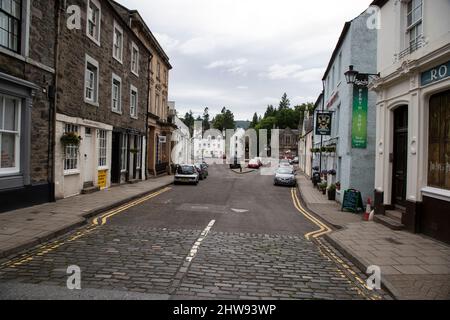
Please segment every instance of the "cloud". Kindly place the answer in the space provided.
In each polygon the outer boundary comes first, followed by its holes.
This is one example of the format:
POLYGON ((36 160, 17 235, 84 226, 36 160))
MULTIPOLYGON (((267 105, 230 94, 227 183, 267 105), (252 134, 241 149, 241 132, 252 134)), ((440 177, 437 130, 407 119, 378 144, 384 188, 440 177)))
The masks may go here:
POLYGON ((321 79, 345 22, 354 18, 366 9, 373 0, 346 0, 342 1, 328 0, 305 1, 293 0, 244 0, 157 0, 153 1, 131 0, 116 0, 129 8, 138 10, 168 55, 173 68, 170 72, 169 98, 176 101, 177 109, 181 112, 191 109, 199 112, 206 106, 210 107, 211 113, 218 112, 225 105, 234 112, 236 119, 251 119, 253 113, 263 114, 268 104, 278 105, 281 95, 286 92, 293 105, 308 101, 315 101, 322 89, 321 79))
POLYGON ((301 65, 296 64, 286 65, 282 65, 276 64, 269 67, 267 72, 259 74, 262 75, 260 76, 266 77, 272 80, 292 78, 294 74, 303 68, 301 65))
POLYGON ((240 59, 228 60, 219 60, 212 62, 206 66, 204 67, 207 69, 222 69, 230 73, 235 74, 247 75, 247 73, 244 69, 244 66, 247 64, 248 60, 244 58, 238 58, 240 59))
POLYGON ((177 48, 180 42, 180 41, 173 38, 166 34, 160 33, 156 33, 155 31, 154 35, 164 50, 168 53, 172 52, 173 50, 177 48))

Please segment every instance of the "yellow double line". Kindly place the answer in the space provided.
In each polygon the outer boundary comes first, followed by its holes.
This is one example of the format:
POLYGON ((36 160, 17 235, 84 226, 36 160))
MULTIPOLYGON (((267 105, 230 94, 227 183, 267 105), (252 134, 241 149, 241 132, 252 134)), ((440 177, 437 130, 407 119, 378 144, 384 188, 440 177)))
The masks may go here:
POLYGON ((169 187, 167 187, 163 189, 151 194, 139 199, 126 204, 120 207, 107 212, 99 217, 95 218, 93 221, 93 225, 97 226, 106 224, 107 220, 112 217, 132 207, 136 206, 153 198, 157 196, 170 190, 172 189, 169 187))
POLYGON ((326 234, 331 232, 332 231, 329 227, 313 216, 302 206, 300 201, 297 195, 297 191, 295 188, 291 188, 291 193, 294 205, 299 212, 309 220, 320 228, 320 230, 317 230, 304 235, 307 240, 310 240, 311 238, 315 239, 326 234))
POLYGON ((16 267, 33 260, 35 255, 41 257, 57 249, 67 243, 72 242, 81 238, 85 236, 93 231, 100 226, 106 224, 107 220, 111 217, 116 215, 132 207, 138 205, 172 189, 169 186, 163 189, 139 199, 128 203, 116 209, 110 211, 97 218, 94 219, 92 225, 84 229, 79 231, 65 240, 56 240, 49 243, 41 246, 36 250, 31 253, 27 254, 15 259, 5 262, 0 265, 0 268, 9 267, 16 267))

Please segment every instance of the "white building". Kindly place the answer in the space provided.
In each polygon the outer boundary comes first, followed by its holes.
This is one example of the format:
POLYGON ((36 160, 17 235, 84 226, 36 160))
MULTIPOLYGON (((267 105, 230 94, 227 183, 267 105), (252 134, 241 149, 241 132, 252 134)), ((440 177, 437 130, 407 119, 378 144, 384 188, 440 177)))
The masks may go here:
POLYGON ((175 145, 172 151, 172 160, 174 164, 180 164, 191 163, 192 156, 191 158, 192 146, 191 148, 192 140, 190 134, 189 128, 185 125, 183 121, 176 116, 174 118, 174 122, 178 129, 174 131, 172 137, 172 141, 174 141, 175 145))
POLYGON ((407 1, 379 0, 372 3, 380 7, 381 28, 378 39, 378 69, 381 73, 381 78, 372 85, 373 89, 377 93, 376 168, 375 180, 377 213, 401 218, 402 223, 412 232, 419 232, 450 243, 450 18, 450 0, 413 0, 407 1))

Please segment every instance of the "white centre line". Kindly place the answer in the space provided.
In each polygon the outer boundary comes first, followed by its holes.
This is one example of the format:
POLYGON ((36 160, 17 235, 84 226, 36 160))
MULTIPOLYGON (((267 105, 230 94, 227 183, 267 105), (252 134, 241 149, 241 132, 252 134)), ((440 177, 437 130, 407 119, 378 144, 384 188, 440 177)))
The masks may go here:
POLYGON ((194 244, 191 249, 187 257, 186 256, 186 261, 190 263, 194 258, 197 254, 198 251, 201 244, 209 233, 211 229, 214 225, 216 221, 214 220, 212 220, 202 232, 200 236, 194 244))

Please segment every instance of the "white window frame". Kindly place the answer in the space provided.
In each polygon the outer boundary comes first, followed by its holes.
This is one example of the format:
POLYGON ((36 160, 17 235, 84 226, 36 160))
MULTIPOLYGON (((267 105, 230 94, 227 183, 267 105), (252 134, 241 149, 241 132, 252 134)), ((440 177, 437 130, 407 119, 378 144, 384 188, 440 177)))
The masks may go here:
MULTIPOLYGON (((14 145, 15 149, 14 162, 14 167, 6 168, 0 168, 0 176, 6 175, 15 174, 20 172, 20 149, 21 143, 20 145, 21 135, 21 116, 22 102, 19 98, 2 94, 0 94, 1 99, 0 102, 1 103, 0 110, 3 114, 2 115, 3 123, 5 120, 5 116, 4 114, 6 109, 5 107, 6 99, 11 99, 17 101, 17 107, 15 112, 15 116, 17 120, 17 130, 12 131, 0 129, 0 151, 1 149, 1 137, 2 133, 11 134, 15 134, 15 141, 14 145)), ((1 124, 1 128, 4 128, 4 124, 5 123, 1 124)))
POLYGON ((121 135, 121 171, 122 173, 127 171, 128 169, 128 135, 124 133, 124 134, 121 135))
POLYGON ((87 37, 93 41, 93 42, 99 46, 101 46, 101 41, 100 43, 101 35, 101 16, 102 18, 101 10, 101 6, 98 0, 89 0, 87 1, 86 18, 86 33, 87 37), (99 13, 97 26, 98 30, 98 37, 97 39, 89 33, 89 24, 90 20, 89 17, 90 5, 91 3, 98 8, 99 13))
POLYGON ((84 97, 84 101, 89 104, 93 105, 97 107, 99 106, 99 65, 98 61, 86 54, 85 63, 85 71, 84 90, 84 94, 83 92, 84 97), (88 99, 86 96, 87 83, 88 79, 87 76, 88 64, 89 64, 93 66, 97 69, 96 76, 96 84, 94 90, 94 100, 88 99))
POLYGON ((106 130, 98 129, 97 132, 97 137, 98 141, 97 146, 98 161, 97 166, 98 164, 98 170, 104 170, 108 169, 108 131, 106 130), (104 164, 103 165, 102 160, 104 160, 104 164), (102 134, 104 134, 104 137, 102 137, 102 134), (104 142, 104 145, 102 145, 102 142, 104 142))
POLYGON ((413 0, 410 0, 405 3, 406 11, 405 9, 406 15, 406 43, 407 43, 406 47, 409 48, 411 53, 419 49, 420 47, 417 42, 424 34, 424 25, 423 21, 424 15, 424 1, 422 0, 420 5, 422 14, 420 18, 416 21, 411 20, 411 24, 409 24, 408 18, 409 14, 413 14, 419 7, 420 6, 414 7, 413 8, 413 3, 412 5, 413 0), (420 24, 422 29, 422 30, 421 34, 417 35, 415 35, 415 39, 411 41, 411 33, 416 31, 419 26, 420 24), (410 2, 412 7, 412 11, 410 12, 408 8, 410 2), (413 46, 413 41, 415 44, 415 46, 413 46))
POLYGON ((138 90, 135 86, 131 85, 130 86, 130 116, 135 119, 138 119, 138 90), (134 112, 134 113, 132 112, 133 108, 132 104, 133 98, 132 100, 133 94, 134 92, 136 97, 135 101, 134 112))
MULTIPOLYGON (((64 161, 63 165, 64 171, 64 175, 69 175, 78 174, 80 173, 80 169, 79 167, 80 163, 79 154, 79 146, 73 145, 67 145, 66 147, 65 145, 64 156, 64 161), (72 165, 69 169, 66 165, 68 160, 73 162, 71 163, 76 163, 75 164, 74 168, 72 165), (68 159, 68 155, 72 155, 73 153, 76 155, 73 157, 69 157, 68 159)), ((72 123, 64 123, 64 133, 69 132, 73 132, 79 134, 80 134, 80 126, 72 123), (68 130, 68 127, 72 129, 75 129, 73 130, 68 130)))
POLYGON ((112 75, 111 90, 111 110, 116 113, 121 114, 122 114, 122 82, 121 77, 113 73, 112 75), (114 83, 115 81, 119 82, 120 86, 119 91, 118 104, 118 108, 115 108, 114 105, 114 83))
POLYGON ((113 39, 113 58, 122 64, 123 62, 123 51, 124 39, 124 35, 122 27, 115 21, 114 20, 113 39), (121 35, 121 41, 119 50, 120 52, 120 56, 118 56, 114 53, 116 53, 116 32, 119 32, 121 35))
POLYGON ((139 48, 134 41, 133 43, 132 41, 131 52, 131 69, 132 73, 138 77, 139 77, 139 65, 140 57, 139 48), (137 56, 137 57, 135 65, 134 67, 134 53, 136 50, 137 56))

